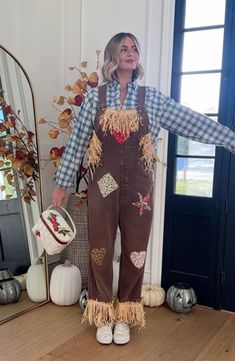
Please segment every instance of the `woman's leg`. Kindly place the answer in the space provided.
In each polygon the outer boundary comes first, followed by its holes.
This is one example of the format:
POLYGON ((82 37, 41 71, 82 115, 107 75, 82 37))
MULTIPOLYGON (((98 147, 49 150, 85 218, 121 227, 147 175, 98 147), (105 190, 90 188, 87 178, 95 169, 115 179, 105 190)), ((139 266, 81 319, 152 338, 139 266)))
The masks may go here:
POLYGON ((152 186, 151 183, 141 187, 140 189, 133 187, 129 192, 125 206, 121 206, 120 213, 121 249, 120 270, 118 292, 118 300, 115 311, 116 317, 116 321, 124 322, 131 326, 139 326, 140 328, 145 326, 145 320, 143 307, 141 303, 141 294, 144 272, 144 268, 148 242, 151 228, 152 214, 152 186))
POLYGON ((87 322, 98 327, 110 323, 114 323, 114 311, 112 293, 113 271, 113 262, 114 244, 116 237, 119 215, 119 208, 117 183, 111 174, 100 171, 95 174, 95 178, 89 183, 88 196, 88 219, 89 241, 90 250, 89 265, 88 288, 88 300, 85 311, 82 318, 82 322, 87 322))

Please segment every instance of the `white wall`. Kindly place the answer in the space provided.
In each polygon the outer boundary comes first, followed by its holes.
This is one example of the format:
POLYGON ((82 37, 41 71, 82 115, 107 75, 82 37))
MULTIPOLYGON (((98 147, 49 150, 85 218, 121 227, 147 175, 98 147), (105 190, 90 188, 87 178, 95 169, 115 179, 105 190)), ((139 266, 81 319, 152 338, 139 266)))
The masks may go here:
MULTIPOLYGON (((54 120, 56 115, 51 106, 50 102, 53 96, 62 94, 64 85, 71 81, 72 75, 66 68, 71 65, 79 65, 81 60, 88 60, 90 69, 94 68, 96 60, 95 49, 103 50, 105 45, 112 35, 121 31, 128 31, 134 33, 140 41, 142 48, 142 62, 146 70, 146 76, 144 80, 147 84, 155 86, 165 93, 169 93, 170 85, 173 28, 174 0, 42 0, 38 1, 26 0, 2 0, 1 5, 1 14, 8 14, 8 16, 1 16, 0 44, 12 52, 25 68, 31 80, 35 95, 37 116, 54 120)), ((145 271, 145 281, 160 282, 161 274, 161 261, 166 167, 161 162, 157 168, 157 178, 155 188, 156 203, 155 201, 154 220, 145 271)), ((44 205, 48 206, 53 186, 52 179, 54 172, 53 167, 47 167, 43 171, 44 205)), ((39 129, 40 152, 43 159, 47 156, 49 148, 57 143, 51 143, 46 130, 42 125, 39 129)), ((160 144, 159 155, 162 161, 166 162, 167 135, 164 131, 161 135, 164 139, 160 144)), ((57 144, 62 145, 62 140, 57 144)))

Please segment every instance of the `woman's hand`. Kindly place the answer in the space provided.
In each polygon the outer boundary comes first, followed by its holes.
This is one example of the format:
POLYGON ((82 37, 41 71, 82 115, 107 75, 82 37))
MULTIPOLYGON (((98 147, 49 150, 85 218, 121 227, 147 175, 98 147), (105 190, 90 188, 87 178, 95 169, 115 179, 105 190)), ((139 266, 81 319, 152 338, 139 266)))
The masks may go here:
POLYGON ((58 188, 56 187, 53 192, 52 195, 52 205, 57 208, 61 207, 64 203, 67 191, 65 188, 58 188))

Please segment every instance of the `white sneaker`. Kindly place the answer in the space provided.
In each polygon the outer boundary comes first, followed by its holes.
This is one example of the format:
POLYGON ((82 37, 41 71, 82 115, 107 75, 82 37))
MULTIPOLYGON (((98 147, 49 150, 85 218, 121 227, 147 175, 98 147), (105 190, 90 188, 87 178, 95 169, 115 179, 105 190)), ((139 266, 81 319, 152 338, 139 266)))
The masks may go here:
POLYGON ((113 336, 112 331, 112 325, 110 324, 106 324, 97 328, 96 337, 96 339, 99 343, 104 344, 108 344, 112 343, 113 336))
POLYGON ((130 340, 130 330, 127 324, 128 323, 122 322, 118 322, 115 324, 114 331, 114 343, 117 344, 125 344, 129 342, 130 340))

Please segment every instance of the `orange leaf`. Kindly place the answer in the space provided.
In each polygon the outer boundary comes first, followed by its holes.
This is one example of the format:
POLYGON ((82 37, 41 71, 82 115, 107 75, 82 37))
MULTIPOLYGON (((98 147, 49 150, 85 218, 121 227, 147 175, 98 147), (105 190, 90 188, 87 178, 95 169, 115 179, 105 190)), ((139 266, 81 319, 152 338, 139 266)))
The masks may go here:
POLYGON ((58 97, 54 97, 53 99, 53 103, 55 103, 59 105, 64 105, 65 96, 64 98, 64 96, 60 96, 58 97))
POLYGON ((87 68, 87 61, 85 61, 81 63, 81 67, 83 68, 87 68))
POLYGON ((81 89, 86 90, 88 82, 86 81, 88 80, 82 80, 81 83, 81 89))
POLYGON ((45 124, 46 122, 47 121, 43 118, 39 118, 41 119, 38 119, 38 124, 45 124))
POLYGON ((69 127, 70 121, 70 120, 66 118, 63 118, 59 120, 59 125, 61 129, 65 129, 69 127))
POLYGON ((14 170, 18 170, 21 166, 22 165, 22 161, 21 160, 13 159, 12 162, 12 167, 14 170))
POLYGON ((12 178, 13 180, 13 175, 10 173, 8 173, 6 178, 7 178, 8 183, 11 184, 12 178))
POLYGON ((12 143, 14 141, 14 137, 13 136, 9 134, 9 136, 8 134, 6 139, 8 143, 12 143))
POLYGON ((88 84, 91 87, 96 87, 98 85, 99 77, 98 79, 98 74, 95 72, 93 72, 89 75, 88 84))
POLYGON ((82 90, 81 85, 79 85, 75 83, 72 87, 71 90, 72 92, 78 95, 81 95, 82 94, 82 90))
POLYGON ((56 139, 58 136, 60 132, 56 129, 54 128, 50 130, 49 130, 48 134, 52 139, 56 139))
POLYGON ((72 89, 71 85, 66 85, 65 88, 66 91, 72 91, 72 89))
POLYGON ((24 196, 23 199, 26 203, 30 204, 31 200, 32 199, 28 196, 24 196))
POLYGON ((74 97, 68 97, 68 99, 67 99, 69 104, 74 105, 75 105, 75 101, 74 97))
POLYGON ((33 167, 31 165, 27 164, 25 164, 24 167, 24 172, 26 175, 27 176, 32 176, 33 172, 33 167))

